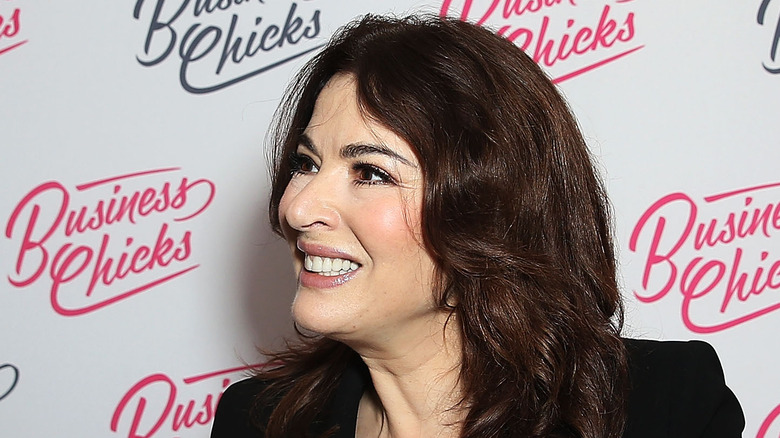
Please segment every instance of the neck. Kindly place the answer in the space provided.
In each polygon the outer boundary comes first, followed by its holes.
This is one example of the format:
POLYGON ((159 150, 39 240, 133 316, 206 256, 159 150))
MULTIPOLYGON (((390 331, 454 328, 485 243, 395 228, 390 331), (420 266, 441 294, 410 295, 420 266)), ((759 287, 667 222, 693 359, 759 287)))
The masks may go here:
POLYGON ((354 349, 359 353, 369 369, 373 385, 372 390, 365 393, 360 403, 357 436, 404 438, 421 437, 458 437, 461 422, 465 417, 466 409, 459 405, 462 395, 459 383, 461 356, 460 334, 455 320, 451 317, 448 323, 445 315, 441 320, 427 326, 428 330, 419 331, 396 342, 386 342, 381 347, 364 345, 354 349))

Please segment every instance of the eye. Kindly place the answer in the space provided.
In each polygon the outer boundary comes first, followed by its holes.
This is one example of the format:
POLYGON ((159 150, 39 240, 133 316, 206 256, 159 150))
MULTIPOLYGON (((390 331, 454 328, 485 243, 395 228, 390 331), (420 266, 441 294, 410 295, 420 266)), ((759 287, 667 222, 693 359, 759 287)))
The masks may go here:
POLYGON ((290 167, 292 175, 315 173, 319 171, 318 166, 314 162, 311 157, 304 154, 293 152, 290 156, 290 167))
POLYGON ((395 179, 386 172, 378 167, 367 163, 357 163, 353 165, 353 171, 355 172, 356 176, 355 184, 360 185, 373 185, 380 184, 384 185, 396 183, 395 179))

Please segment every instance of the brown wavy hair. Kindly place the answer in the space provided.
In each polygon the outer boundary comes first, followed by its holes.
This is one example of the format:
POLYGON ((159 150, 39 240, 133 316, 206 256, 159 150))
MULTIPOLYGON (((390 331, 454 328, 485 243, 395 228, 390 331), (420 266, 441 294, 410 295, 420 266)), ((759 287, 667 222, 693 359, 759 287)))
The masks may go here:
MULTIPOLYGON (((626 351, 619 336, 624 314, 618 289, 607 198, 574 117, 558 91, 533 60, 508 41, 483 28, 453 19, 429 16, 390 18, 368 15, 340 29, 321 52, 307 64, 292 83, 275 119, 270 221, 280 235, 279 201, 291 177, 290 156, 309 122, 318 94, 337 72, 355 75, 359 105, 366 115, 385 125, 412 146, 421 165, 424 182, 422 221, 424 244, 436 263, 438 286, 434 292, 442 309, 453 313, 463 337, 460 379, 468 412, 461 437, 620 437, 624 426, 627 379, 626 351)), ((268 437, 305 436, 332 393, 340 375, 356 353, 337 341, 304 335, 271 358, 282 366, 258 372, 260 378, 271 382, 263 396, 279 401, 265 426, 268 437)))

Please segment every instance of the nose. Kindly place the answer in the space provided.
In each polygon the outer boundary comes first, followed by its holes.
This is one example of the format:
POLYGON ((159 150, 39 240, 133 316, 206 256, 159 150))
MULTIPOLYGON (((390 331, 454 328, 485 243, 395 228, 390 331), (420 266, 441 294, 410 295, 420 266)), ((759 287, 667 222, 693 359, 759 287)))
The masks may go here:
POLYGON ((280 203, 280 211, 286 223, 292 228, 299 231, 306 231, 330 229, 337 227, 341 220, 337 198, 339 190, 338 179, 335 175, 328 175, 321 171, 314 174, 297 176, 290 181, 285 190, 280 203))

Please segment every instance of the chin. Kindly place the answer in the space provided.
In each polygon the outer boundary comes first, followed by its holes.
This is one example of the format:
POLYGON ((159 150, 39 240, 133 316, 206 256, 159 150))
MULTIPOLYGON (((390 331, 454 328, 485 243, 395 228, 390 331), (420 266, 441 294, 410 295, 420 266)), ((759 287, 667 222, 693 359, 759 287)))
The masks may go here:
POLYGON ((344 330, 345 325, 354 320, 353 316, 345 315, 343 306, 333 305, 336 303, 329 303, 320 295, 316 292, 299 289, 292 304, 292 318, 299 327, 307 331, 323 336, 330 337, 344 330))

